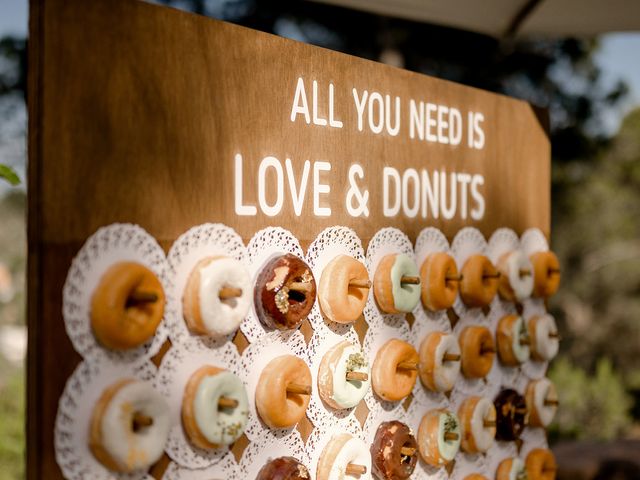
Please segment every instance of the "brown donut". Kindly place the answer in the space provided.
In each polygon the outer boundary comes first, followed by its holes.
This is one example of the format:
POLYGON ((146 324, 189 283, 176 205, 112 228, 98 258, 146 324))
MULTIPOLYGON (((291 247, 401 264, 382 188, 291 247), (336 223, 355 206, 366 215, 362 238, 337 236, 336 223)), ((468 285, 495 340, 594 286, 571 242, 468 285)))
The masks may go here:
POLYGON ((469 257, 462 268, 462 279, 460 285, 460 293, 462 301, 469 307, 484 307, 489 305, 495 296, 497 292, 499 280, 499 275, 495 267, 489 259, 483 255, 476 254, 469 257))
POLYGON ((307 468, 301 463, 293 457, 279 457, 269 462, 262 467, 255 480, 310 480, 311 476, 307 468))
POLYGON ((465 327, 460 334, 459 340, 461 351, 461 370, 464 376, 468 378, 484 378, 490 371, 492 367, 495 355, 495 347, 492 335, 489 329, 485 327, 477 325, 465 327))
POLYGON ((372 467, 374 475, 381 480, 406 480, 413 474, 418 458, 418 447, 416 439, 407 425, 398 421, 390 421, 379 424, 375 438, 370 450, 372 458, 372 467))
POLYGON ((557 466, 555 458, 553 454, 549 449, 537 448, 530 451, 526 458, 525 463, 528 479, 529 480, 555 480, 557 470, 557 466))
POLYGON ((254 290, 254 300, 256 311, 261 322, 267 327, 282 330, 296 329, 306 319, 314 304, 316 295, 316 284, 311 270, 306 263, 296 256, 291 254, 286 254, 272 259, 263 267, 258 276, 254 290))
POLYGON ((399 339, 391 339, 379 350, 374 361, 372 369, 372 387, 377 395, 388 401, 397 401, 401 400, 410 394, 415 384, 418 374, 419 355, 412 345, 399 339), (410 368, 402 368, 402 364, 412 364, 416 367, 410 368))
POLYGON ((519 394, 515 390, 509 389, 505 389, 500 392, 493 402, 496 409, 496 439, 503 441, 513 441, 519 438, 528 421, 528 412, 525 397, 519 394))
POLYGON ((432 311, 444 310, 452 307, 457 296, 459 287, 458 270, 455 261, 451 255, 443 252, 436 252, 427 256, 420 269, 421 285, 421 297, 424 307, 432 311))
POLYGON ((544 251, 542 252, 537 252, 531 255, 530 259, 533 265, 534 273, 534 281, 533 296, 545 298, 552 296, 557 292, 561 279, 560 264, 556 255, 551 251, 544 251))

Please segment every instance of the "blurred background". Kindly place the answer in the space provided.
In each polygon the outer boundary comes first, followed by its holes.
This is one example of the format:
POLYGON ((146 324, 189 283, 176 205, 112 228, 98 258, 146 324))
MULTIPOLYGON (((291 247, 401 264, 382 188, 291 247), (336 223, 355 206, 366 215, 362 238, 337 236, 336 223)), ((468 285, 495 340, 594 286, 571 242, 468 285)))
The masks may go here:
MULTIPOLYGON (((577 480, 640 479, 640 200, 640 108, 640 33, 615 33, 593 38, 546 38, 531 36, 507 36, 502 38, 300 0, 263 1, 255 0, 162 0, 157 2, 323 47, 519 98, 549 110, 553 159, 552 172, 552 245, 562 261, 563 281, 560 292, 549 305, 559 324, 562 336, 561 355, 553 362, 549 375, 559 387, 561 408, 549 435, 562 469, 560 478, 577 480)), ((26 190, 26 60, 28 0, 0 0, 0 480, 19 479, 24 477, 24 413, 26 333, 25 320, 26 190)))

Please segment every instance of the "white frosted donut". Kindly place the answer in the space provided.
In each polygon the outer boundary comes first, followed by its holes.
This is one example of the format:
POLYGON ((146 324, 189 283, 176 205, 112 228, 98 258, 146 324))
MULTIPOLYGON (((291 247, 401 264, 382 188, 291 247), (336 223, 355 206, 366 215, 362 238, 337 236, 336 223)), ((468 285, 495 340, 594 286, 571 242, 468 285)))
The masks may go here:
POLYGON ((516 301, 521 301, 530 297, 532 293, 534 285, 533 266, 528 257, 521 250, 517 250, 506 253, 499 261, 501 272, 506 275, 511 292, 516 301), (529 274, 521 274, 522 271, 527 271, 529 274))
POLYGON ((131 380, 121 382, 106 392, 96 406, 101 412, 92 420, 92 441, 94 431, 99 430, 99 448, 105 452, 118 471, 127 472, 147 469, 162 456, 169 433, 170 425, 169 407, 164 398, 147 382, 131 380), (133 424, 136 413, 151 419, 151 423, 135 431, 133 424))
POLYGON ((198 293, 198 300, 202 325, 209 334, 215 336, 223 336, 235 332, 247 314, 252 301, 252 295, 253 291, 249 274, 242 263, 232 258, 219 257, 199 269, 200 279, 198 293), (240 296, 224 299, 220 299, 219 292, 224 287, 236 288, 241 290, 240 296))
POLYGON ((530 358, 530 349, 528 344, 523 341, 528 338, 528 333, 526 325, 522 317, 518 315, 506 315, 498 322, 497 337, 498 348, 501 362, 506 365, 511 366, 516 366, 525 362, 530 358))
POLYGON ((355 407, 364 397, 369 389, 371 380, 370 365, 360 348, 344 340, 331 348, 322 359, 318 374, 319 391, 323 399, 333 407, 343 409, 355 407), (347 380, 347 372, 355 372, 367 374, 367 380, 347 380))
POLYGON ((445 334, 441 332, 432 332, 424 339, 420 349, 420 373, 421 379, 426 386, 431 389, 440 392, 447 392, 452 389, 460 373, 461 363, 460 359, 461 353, 460 347, 456 336, 451 334, 445 334), (458 360, 453 360, 444 361, 445 354, 458 355, 458 360))
POLYGON ((463 449, 468 450, 474 450, 470 453, 480 452, 484 453, 493 445, 496 431, 495 425, 496 417, 495 407, 492 401, 485 397, 468 397, 460 407, 459 412, 463 439, 462 444, 463 449), (495 426, 485 426, 485 421, 493 421, 495 426))
POLYGON ((524 363, 529 359, 530 355, 530 349, 528 345, 522 343, 521 340, 522 333, 527 334, 526 326, 522 317, 518 317, 518 320, 514 323, 513 328, 513 332, 512 343, 511 347, 514 355, 520 363, 524 363))
POLYGON ((535 316, 529 319, 528 324, 529 335, 531 339, 531 355, 533 359, 540 361, 548 361, 552 359, 557 355, 559 348, 558 330, 554 319, 550 314, 545 314, 541 316, 535 316))
POLYGON ((552 421, 557 411, 557 402, 558 398, 555 386, 548 378, 543 378, 538 380, 533 381, 528 384, 525 397, 530 414, 530 423, 534 426, 542 427, 546 428, 552 421))
POLYGON ((321 455, 318 463, 317 476, 317 480, 368 480, 372 478, 371 473, 371 456, 369 448, 367 444, 361 440, 348 434, 340 434, 333 437, 325 447, 321 455), (347 473, 347 466, 350 464, 362 466, 366 468, 366 472, 362 474, 351 474, 347 473))

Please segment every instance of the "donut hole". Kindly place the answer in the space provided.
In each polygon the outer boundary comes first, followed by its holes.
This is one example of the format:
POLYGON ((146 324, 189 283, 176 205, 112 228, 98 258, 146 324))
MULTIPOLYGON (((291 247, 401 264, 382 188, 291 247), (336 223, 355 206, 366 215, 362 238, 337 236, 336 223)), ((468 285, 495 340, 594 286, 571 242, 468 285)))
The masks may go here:
POLYGON ((306 296, 304 292, 302 292, 294 290, 290 290, 288 296, 289 305, 290 304, 304 303, 306 300, 306 296))
POLYGON ((230 297, 228 298, 221 298, 220 300, 221 304, 225 305, 231 309, 235 309, 238 305, 238 297, 230 297))
POLYGON ((407 441, 401 446, 400 463, 404 465, 411 464, 412 462, 412 455, 407 455, 402 453, 402 449, 410 449, 415 451, 415 446, 413 442, 407 441))
POLYGON ((286 392, 286 397, 287 403, 292 403, 294 408, 295 407, 306 407, 306 401, 305 397, 301 394, 289 392, 286 392))
POLYGON ((364 300, 368 297, 369 291, 369 289, 359 288, 361 287, 353 286, 349 285, 347 291, 348 296, 355 299, 356 301, 360 302, 364 300))
POLYGON ((138 434, 142 434, 146 431, 148 431, 153 424, 153 419, 142 412, 135 412, 131 418, 131 432, 138 434))

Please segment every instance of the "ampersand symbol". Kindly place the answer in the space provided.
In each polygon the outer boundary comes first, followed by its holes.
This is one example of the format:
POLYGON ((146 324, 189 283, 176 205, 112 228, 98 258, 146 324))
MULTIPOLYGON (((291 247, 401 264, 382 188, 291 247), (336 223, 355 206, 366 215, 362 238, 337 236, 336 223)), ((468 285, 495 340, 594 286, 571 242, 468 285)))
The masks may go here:
POLYGON ((364 172, 362 167, 358 164, 355 164, 350 167, 348 174, 348 178, 350 185, 346 198, 346 207, 349 214, 354 217, 358 217, 363 215, 367 218, 369 215, 368 203, 369 195, 369 191, 365 189, 361 192, 356 181, 356 176, 360 179, 364 179, 364 172), (357 202, 358 205, 354 206, 354 198, 357 202))

